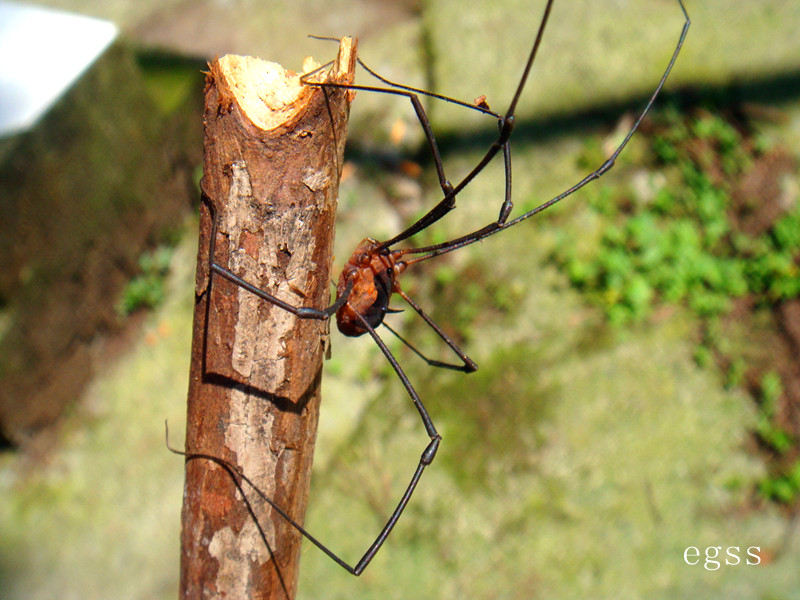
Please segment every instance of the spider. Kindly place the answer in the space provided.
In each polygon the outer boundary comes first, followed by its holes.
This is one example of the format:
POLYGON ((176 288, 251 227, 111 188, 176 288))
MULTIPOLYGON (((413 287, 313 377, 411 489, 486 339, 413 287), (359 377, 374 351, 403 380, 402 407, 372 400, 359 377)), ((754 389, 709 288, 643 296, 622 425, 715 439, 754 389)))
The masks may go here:
POLYGON ((390 81, 374 71, 358 58, 360 66, 383 85, 376 86, 313 82, 308 78, 319 70, 305 75, 301 80, 305 85, 327 88, 339 88, 403 96, 411 102, 431 152, 442 194, 441 200, 423 216, 389 240, 383 241, 367 238, 360 243, 347 261, 337 282, 337 297, 333 304, 324 309, 293 306, 251 284, 214 260, 214 231, 211 236, 210 271, 232 282, 260 298, 304 319, 327 320, 335 316, 339 332, 352 337, 368 334, 375 342, 399 378, 415 407, 430 440, 422 452, 417 466, 405 491, 379 534, 355 565, 350 565, 310 534, 244 476, 244 480, 289 523, 338 564, 354 575, 360 575, 376 555, 403 513, 426 467, 433 462, 442 439, 421 399, 400 364, 376 331, 382 324, 432 366, 470 373, 478 367, 419 305, 406 294, 398 281, 401 274, 413 265, 467 246, 520 223, 559 202, 609 171, 648 113, 664 85, 683 46, 691 22, 682 0, 677 0, 684 19, 678 42, 658 83, 624 138, 605 162, 579 181, 540 205, 510 220, 512 210, 511 139, 515 126, 517 105, 537 55, 554 2, 548 0, 529 54, 512 100, 504 113, 493 112, 482 98, 471 103, 390 81), (447 102, 488 115, 497 120, 498 136, 481 159, 461 180, 454 184, 447 178, 432 127, 420 100, 421 96, 447 102), (400 243, 434 224, 456 207, 457 196, 498 154, 502 154, 505 174, 504 197, 496 220, 474 231, 445 242, 423 247, 394 248, 400 243), (394 294, 401 297, 443 341, 458 358, 458 363, 442 362, 425 357, 383 322, 386 314, 395 311, 388 306, 394 294))

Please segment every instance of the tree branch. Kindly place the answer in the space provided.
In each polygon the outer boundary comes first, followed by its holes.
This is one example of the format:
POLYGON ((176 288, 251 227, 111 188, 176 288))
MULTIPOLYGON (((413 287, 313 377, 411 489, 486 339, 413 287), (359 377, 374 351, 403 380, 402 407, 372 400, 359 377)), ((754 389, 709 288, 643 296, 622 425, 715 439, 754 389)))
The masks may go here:
MULTIPOLYGON (((216 219, 214 262, 291 305, 324 308, 329 302, 334 221, 351 92, 340 89, 322 89, 301 84, 298 75, 258 59, 228 55, 209 64, 205 97, 205 153, 186 443, 187 455, 203 454, 219 458, 246 475, 298 523, 304 519, 319 409, 321 368, 329 322, 299 318, 209 271, 210 240, 216 219)), ((293 598, 296 591, 301 535, 254 493, 244 503, 232 473, 211 460, 187 460, 182 527, 181 598, 198 598, 207 594, 229 598, 293 598)), ((356 42, 345 37, 333 66, 313 79, 352 83, 355 68, 356 42)), ((305 64, 309 72, 317 65, 305 64)))

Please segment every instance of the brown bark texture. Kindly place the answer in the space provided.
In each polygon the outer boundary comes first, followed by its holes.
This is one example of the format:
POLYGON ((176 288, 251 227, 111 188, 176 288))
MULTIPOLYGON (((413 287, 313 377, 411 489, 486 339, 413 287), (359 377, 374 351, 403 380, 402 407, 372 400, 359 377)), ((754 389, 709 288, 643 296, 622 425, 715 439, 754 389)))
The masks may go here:
MULTIPOLYGON (((299 564, 300 534, 244 483, 245 503, 231 473, 241 472, 297 522, 303 523, 319 412, 321 367, 327 341, 328 321, 301 319, 209 271, 210 238, 216 218, 215 262, 290 305, 323 308, 330 303, 330 273, 337 195, 352 91, 303 85, 296 74, 252 57, 226 56, 209 64, 205 97, 204 170, 186 439, 187 465, 182 519, 181 598, 294 598, 299 564), (232 472, 207 459, 192 457, 192 453, 216 457, 232 467, 232 472)), ((333 65, 312 76, 314 81, 352 82, 355 66, 355 41, 345 37, 333 65)), ((315 66, 307 62, 303 68, 308 73, 315 66)))

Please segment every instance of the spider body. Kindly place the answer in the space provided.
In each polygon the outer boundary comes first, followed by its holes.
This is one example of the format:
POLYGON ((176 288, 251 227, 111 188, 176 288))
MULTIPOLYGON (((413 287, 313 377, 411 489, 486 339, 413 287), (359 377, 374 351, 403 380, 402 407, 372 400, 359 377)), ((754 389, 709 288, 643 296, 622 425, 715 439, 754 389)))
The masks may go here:
POLYGON ((406 268, 407 264, 399 259, 402 255, 403 251, 385 252, 378 251, 380 243, 372 238, 366 238, 360 243, 343 268, 337 286, 337 298, 346 297, 346 302, 338 310, 336 314, 337 326, 341 333, 347 336, 356 337, 368 332, 362 321, 366 321, 373 329, 381 325, 387 312, 391 312, 388 306, 392 294, 398 290, 396 279, 406 268), (347 296, 348 281, 352 281, 352 289, 347 296))

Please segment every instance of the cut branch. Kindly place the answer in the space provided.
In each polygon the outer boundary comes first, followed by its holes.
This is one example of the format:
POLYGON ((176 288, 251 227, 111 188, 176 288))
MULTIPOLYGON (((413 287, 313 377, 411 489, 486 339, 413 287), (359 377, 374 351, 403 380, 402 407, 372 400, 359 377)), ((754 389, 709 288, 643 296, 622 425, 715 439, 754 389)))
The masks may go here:
MULTIPOLYGON (((210 64, 205 95, 205 153, 186 443, 187 461, 182 525, 181 598, 293 598, 296 590, 301 535, 254 493, 244 502, 232 472, 210 460, 191 457, 200 454, 215 457, 244 474, 299 524, 304 518, 318 418, 321 366, 327 340, 328 321, 301 319, 221 277, 210 275, 209 264, 210 237, 215 230, 213 261, 290 305, 323 308, 329 304, 335 214, 351 91, 302 85, 297 75, 275 64, 248 57, 226 56, 210 64)), ((314 80, 352 83, 355 67, 356 43, 345 37, 333 66, 314 75, 314 80)), ((306 61, 306 73, 317 67, 306 61)))

